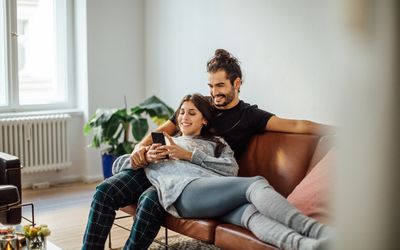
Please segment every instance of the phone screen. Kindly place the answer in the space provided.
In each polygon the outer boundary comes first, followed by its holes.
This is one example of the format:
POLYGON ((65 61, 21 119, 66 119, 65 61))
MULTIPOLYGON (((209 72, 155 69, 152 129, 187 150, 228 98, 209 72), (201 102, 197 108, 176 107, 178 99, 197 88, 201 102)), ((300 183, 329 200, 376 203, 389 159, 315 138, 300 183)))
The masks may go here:
POLYGON ((164 133, 158 132, 152 132, 151 134, 153 142, 154 143, 159 143, 163 145, 167 144, 165 142, 165 138, 163 134, 164 133))

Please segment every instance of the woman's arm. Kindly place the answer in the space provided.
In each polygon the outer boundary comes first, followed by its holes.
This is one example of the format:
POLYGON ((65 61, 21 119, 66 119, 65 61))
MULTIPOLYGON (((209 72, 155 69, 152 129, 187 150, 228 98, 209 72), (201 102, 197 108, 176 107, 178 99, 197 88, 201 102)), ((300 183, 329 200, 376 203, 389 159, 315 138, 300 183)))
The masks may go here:
MULTIPOLYGON (((218 157, 211 156, 211 155, 204 152, 197 148, 192 152, 184 149, 175 143, 171 137, 166 134, 165 135, 171 145, 163 146, 159 148, 165 148, 170 158, 189 161, 204 168, 212 171, 221 175, 228 176, 236 176, 238 172, 238 165, 234 157, 234 153, 225 141, 221 137, 221 141, 225 146, 220 156, 218 157)), ((214 148, 213 142, 203 140, 201 141, 208 144, 207 146, 214 148)))
POLYGON ((215 157, 205 153, 199 149, 195 149, 192 154, 191 162, 196 164, 204 168, 225 176, 237 176, 239 167, 234 157, 234 153, 230 147, 224 142, 226 145, 223 150, 220 157, 215 157))

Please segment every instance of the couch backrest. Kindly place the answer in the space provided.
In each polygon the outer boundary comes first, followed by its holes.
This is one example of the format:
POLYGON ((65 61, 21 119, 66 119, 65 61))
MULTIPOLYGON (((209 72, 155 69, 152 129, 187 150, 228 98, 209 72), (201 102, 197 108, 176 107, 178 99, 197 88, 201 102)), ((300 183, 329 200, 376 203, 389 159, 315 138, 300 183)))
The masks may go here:
POLYGON ((270 132, 265 132, 255 136, 250 141, 246 151, 239 160, 239 176, 252 176, 259 175, 264 176, 275 189, 284 196, 287 197, 308 172, 309 168, 314 166, 320 156, 316 156, 313 160, 314 152, 321 137, 313 135, 297 134, 270 132))

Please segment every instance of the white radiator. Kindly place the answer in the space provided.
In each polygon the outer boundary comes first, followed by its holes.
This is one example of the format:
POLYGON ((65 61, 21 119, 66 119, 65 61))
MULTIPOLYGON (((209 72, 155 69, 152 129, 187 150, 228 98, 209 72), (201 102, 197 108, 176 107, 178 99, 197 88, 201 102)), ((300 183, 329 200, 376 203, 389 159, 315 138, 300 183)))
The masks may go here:
POLYGON ((67 122, 71 117, 67 114, 57 114, 53 115, 20 117, 4 118, 0 118, 0 151, 18 156, 23 166, 22 173, 33 173, 63 169, 72 165, 69 159, 68 148, 67 122))

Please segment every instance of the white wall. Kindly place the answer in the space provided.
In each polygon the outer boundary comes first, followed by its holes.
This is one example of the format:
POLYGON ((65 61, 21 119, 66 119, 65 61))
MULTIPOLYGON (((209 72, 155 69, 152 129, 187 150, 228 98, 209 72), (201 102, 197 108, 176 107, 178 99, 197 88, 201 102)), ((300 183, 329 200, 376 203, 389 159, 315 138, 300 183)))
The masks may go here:
POLYGON ((195 0, 145 1, 146 65, 146 94, 155 93, 170 103, 176 105, 184 94, 195 91, 208 94, 207 77, 205 66, 208 59, 212 56, 215 49, 224 48, 233 53, 242 63, 244 82, 241 93, 241 98, 248 102, 257 104, 262 108, 283 117, 305 118, 317 121, 336 124, 338 120, 336 105, 343 89, 339 88, 335 75, 333 41, 329 31, 337 24, 332 20, 331 1, 312 0, 308 1, 275 1, 255 0, 251 1, 209 0, 199 1, 195 0))
MULTIPOLYGON (((99 0, 86 0, 86 34, 87 44, 81 45, 87 48, 86 60, 87 66, 86 79, 82 79, 81 84, 87 85, 87 95, 83 98, 87 103, 82 105, 86 118, 93 113, 99 108, 120 108, 124 107, 124 96, 126 96, 128 107, 132 107, 144 99, 144 73, 143 30, 144 26, 143 21, 143 0, 119 0, 115 1, 99 0)), ((87 180, 99 178, 102 176, 99 150, 86 148, 87 164, 83 174, 87 180)))

